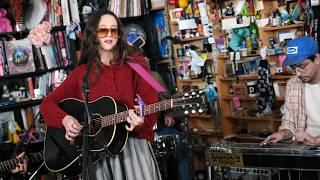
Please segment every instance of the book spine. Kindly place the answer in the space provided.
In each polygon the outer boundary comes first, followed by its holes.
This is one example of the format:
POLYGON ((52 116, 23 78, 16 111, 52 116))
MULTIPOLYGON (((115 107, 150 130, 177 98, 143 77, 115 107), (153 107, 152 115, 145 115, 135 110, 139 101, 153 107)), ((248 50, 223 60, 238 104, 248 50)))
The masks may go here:
POLYGON ((63 67, 64 65, 63 59, 61 51, 60 43, 59 41, 58 32, 53 32, 53 40, 54 40, 57 53, 59 63, 59 67, 63 67))
POLYGON ((1 40, 0 45, 0 53, 2 54, 0 54, 2 57, 3 63, 3 67, 4 75, 9 75, 9 70, 7 61, 6 52, 5 46, 4 42, 7 40, 3 37, 1 40))
POLYGON ((69 0, 69 6, 71 14, 71 18, 72 22, 80 22, 79 9, 77 0, 69 0))
POLYGON ((34 90, 33 81, 31 77, 29 77, 28 79, 27 77, 27 82, 29 93, 31 98, 35 98, 34 90))
POLYGON ((66 42, 65 43, 62 31, 58 31, 59 40, 60 44, 61 51, 63 63, 65 68, 66 67, 68 66, 68 59, 67 55, 66 42))
POLYGON ((73 63, 71 59, 71 48, 70 43, 68 37, 66 33, 66 31, 62 31, 62 33, 65 45, 67 60, 67 65, 72 66, 73 64, 71 63, 73 63))
POLYGON ((40 48, 35 48, 36 54, 38 58, 40 66, 41 71, 42 70, 45 70, 46 68, 46 66, 44 62, 44 57, 43 59, 42 53, 40 48))
POLYGON ((63 25, 65 26, 70 25, 70 16, 69 12, 68 1, 66 0, 61 0, 62 15, 63 19, 63 25))

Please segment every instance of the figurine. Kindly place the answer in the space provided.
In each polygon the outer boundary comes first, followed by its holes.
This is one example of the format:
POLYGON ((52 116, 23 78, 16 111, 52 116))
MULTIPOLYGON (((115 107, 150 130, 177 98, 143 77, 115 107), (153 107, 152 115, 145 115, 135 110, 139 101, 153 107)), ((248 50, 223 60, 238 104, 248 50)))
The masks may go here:
POLYGON ((226 8, 225 15, 226 16, 234 16, 235 15, 234 6, 233 8, 233 4, 231 1, 226 8))

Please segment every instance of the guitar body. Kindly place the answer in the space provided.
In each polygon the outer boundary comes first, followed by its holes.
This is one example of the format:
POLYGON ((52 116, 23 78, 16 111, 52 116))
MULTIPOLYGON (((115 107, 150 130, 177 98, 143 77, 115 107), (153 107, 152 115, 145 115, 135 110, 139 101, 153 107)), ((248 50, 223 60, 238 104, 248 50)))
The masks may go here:
MULTIPOLYGON (((125 128, 126 122, 120 123, 114 125, 101 128, 101 118, 105 116, 115 114, 119 112, 126 111, 128 107, 116 103, 114 99, 105 96, 88 103, 89 109, 91 116, 91 132, 89 136, 89 144, 93 163, 111 154, 117 154, 122 151, 123 148, 126 143, 128 137, 128 133, 125 128)), ((44 147, 44 161, 47 168, 52 171, 61 173, 68 176, 74 176, 80 174, 82 169, 81 167, 82 145, 82 136, 76 137, 74 144, 71 144, 65 137, 65 130, 54 128, 47 128, 44 147)), ((65 112, 74 117, 81 123, 83 123, 85 119, 85 107, 83 101, 75 99, 69 98, 60 102, 59 105, 65 112)))

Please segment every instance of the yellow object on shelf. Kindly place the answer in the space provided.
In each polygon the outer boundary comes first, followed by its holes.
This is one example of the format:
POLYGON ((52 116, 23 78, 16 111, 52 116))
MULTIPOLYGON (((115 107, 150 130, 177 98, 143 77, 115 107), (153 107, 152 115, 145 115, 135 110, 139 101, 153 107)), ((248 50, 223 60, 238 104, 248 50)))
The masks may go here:
POLYGON ((180 8, 184 8, 188 7, 188 0, 179 0, 178 3, 178 4, 180 8))

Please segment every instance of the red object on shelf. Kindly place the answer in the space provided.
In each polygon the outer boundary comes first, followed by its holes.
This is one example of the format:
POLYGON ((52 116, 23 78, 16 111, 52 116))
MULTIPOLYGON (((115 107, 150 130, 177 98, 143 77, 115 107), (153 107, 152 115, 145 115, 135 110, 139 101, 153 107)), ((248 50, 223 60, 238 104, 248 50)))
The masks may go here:
POLYGON ((168 4, 169 6, 173 6, 178 7, 178 0, 168 0, 168 4))

